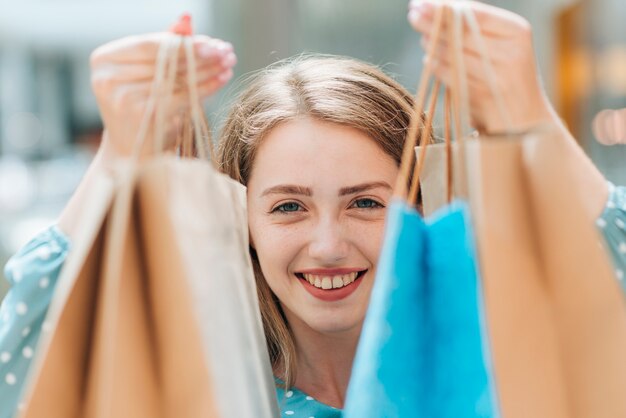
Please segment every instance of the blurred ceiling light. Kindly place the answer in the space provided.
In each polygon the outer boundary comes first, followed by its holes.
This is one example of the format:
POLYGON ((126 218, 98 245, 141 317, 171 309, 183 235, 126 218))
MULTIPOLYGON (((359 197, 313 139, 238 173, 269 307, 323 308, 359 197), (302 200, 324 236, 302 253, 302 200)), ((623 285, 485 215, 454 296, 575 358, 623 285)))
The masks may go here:
POLYGON ((607 109, 600 112, 596 115, 592 123, 593 132, 598 142, 607 145, 626 144, 626 108, 618 110, 607 109))
POLYGON ((626 45, 614 45, 599 53, 596 63, 596 68, 597 80, 600 87, 612 95, 626 95, 626 45))

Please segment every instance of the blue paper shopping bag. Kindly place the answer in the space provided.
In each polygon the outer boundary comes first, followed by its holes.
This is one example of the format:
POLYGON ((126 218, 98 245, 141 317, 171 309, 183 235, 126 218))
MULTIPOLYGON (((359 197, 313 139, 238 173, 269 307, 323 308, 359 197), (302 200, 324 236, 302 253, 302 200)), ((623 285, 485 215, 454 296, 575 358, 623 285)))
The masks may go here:
POLYGON ((432 418, 439 417, 485 418, 497 416, 489 362, 488 347, 483 328, 481 292, 477 277, 473 239, 465 205, 457 203, 441 210, 426 224, 416 211, 403 202, 395 201, 389 208, 387 227, 375 283, 354 364, 344 412, 345 418, 418 417, 432 418))
POLYGON ((424 392, 422 376, 424 372, 424 310, 425 306, 418 302, 424 299, 424 289, 426 226, 418 213, 404 202, 398 200, 391 203, 388 210, 385 236, 381 255, 378 264, 375 283, 356 355, 344 410, 344 417, 374 418, 388 417, 417 417, 423 404, 422 396, 424 392))
POLYGON ((426 358, 428 359, 425 378, 427 382, 426 410, 425 417, 454 418, 464 417, 489 418, 498 416, 486 326, 484 318, 484 305, 481 285, 477 271, 475 245, 467 205, 458 200, 438 211, 428 221, 428 241, 426 258, 427 280, 423 303, 426 307, 426 358))

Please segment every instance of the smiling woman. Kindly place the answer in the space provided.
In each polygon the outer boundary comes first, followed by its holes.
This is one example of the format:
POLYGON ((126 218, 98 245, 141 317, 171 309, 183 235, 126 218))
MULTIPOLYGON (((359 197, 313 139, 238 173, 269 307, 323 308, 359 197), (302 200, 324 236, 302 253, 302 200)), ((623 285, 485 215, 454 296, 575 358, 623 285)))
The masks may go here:
POLYGON ((327 56, 302 56, 278 64, 257 75, 235 103, 222 135, 219 156, 222 170, 248 187, 248 211, 252 255, 261 305, 264 327, 275 374, 286 387, 297 387, 327 405, 342 407, 353 358, 370 295, 383 233, 386 207, 391 198, 413 102, 408 92, 392 79, 373 66, 353 59, 327 56))
MULTIPOLYGON (((250 247, 265 335, 273 367, 281 409, 284 416, 327 418, 340 418, 353 362, 378 263, 384 225, 413 108, 411 94, 376 67, 353 59, 330 56, 302 56, 275 64, 253 76, 244 92, 236 99, 222 129, 217 158, 221 170, 247 187, 250 247)), ((0 418, 13 417, 59 273, 77 230, 76 220, 88 209, 86 193, 109 167, 132 153, 145 111, 151 104, 154 63, 165 34, 150 34, 121 39, 97 49, 92 56, 92 85, 106 129, 97 155, 57 224, 38 236, 6 266, 12 289, 0 308, 0 366, 0 418)), ((489 83, 501 87, 502 98, 511 110, 510 130, 517 131, 545 123, 553 124, 574 149, 571 164, 581 168, 571 182, 584 191, 589 219, 597 219, 613 252, 618 280, 623 280, 626 264, 626 194, 623 188, 609 187, 562 126, 544 93, 536 70, 530 26, 523 18, 478 2, 469 2, 485 39, 494 69, 493 77, 486 78, 476 52, 478 47, 470 38, 462 52, 467 72, 471 125, 490 134, 503 129, 497 100, 489 93, 489 83)), ((197 59, 198 93, 202 99, 214 95, 232 76, 236 58, 232 44, 196 34, 193 39, 197 59)), ((444 3, 430 0, 416 0, 410 5, 409 19, 414 29, 428 38, 444 3)), ((450 84, 450 64, 444 59, 448 47, 443 40, 433 47, 428 67, 443 84, 450 84)), ((189 99, 181 94, 163 116, 175 128, 179 111, 189 99)), ((154 146, 147 140, 140 158, 150 158, 154 146)), ((165 142, 174 146, 177 129, 172 129, 165 142)))
MULTIPOLYGON (((396 162, 381 150, 374 140, 354 128, 304 117, 283 124, 273 129, 260 145, 248 185, 249 223, 252 243, 256 251, 265 280, 280 301, 280 305, 289 324, 293 324, 295 315, 312 330, 322 332, 343 332, 358 331, 366 309, 383 232, 385 208, 391 196, 391 186, 398 172, 396 162), (293 183, 299 185, 297 190, 277 190, 272 184, 293 183), (344 276, 347 283, 353 274, 357 277, 349 286, 343 287, 344 276), (311 155, 323 155, 323 158, 310 158, 311 155)), ((297 336, 298 330, 292 328, 292 333, 297 336)))

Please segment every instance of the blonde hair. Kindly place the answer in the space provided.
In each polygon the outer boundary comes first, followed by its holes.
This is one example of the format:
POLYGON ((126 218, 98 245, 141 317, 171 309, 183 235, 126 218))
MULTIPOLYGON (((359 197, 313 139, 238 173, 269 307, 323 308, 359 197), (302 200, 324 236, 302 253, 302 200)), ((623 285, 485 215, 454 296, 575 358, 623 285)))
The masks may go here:
MULTIPOLYGON (((279 124, 302 117, 306 117, 353 127, 365 133, 399 164, 406 133, 412 112, 413 98, 402 86, 373 65, 349 58, 333 56, 301 56, 277 63, 254 75, 246 89, 238 96, 225 122, 218 147, 218 160, 221 170, 244 185, 248 182, 258 146, 265 136, 279 124)), ((273 368, 281 375, 287 387, 293 386, 296 372, 295 344, 287 322, 278 300, 269 287, 264 277, 255 250, 250 248, 252 257, 264 330, 273 368)))

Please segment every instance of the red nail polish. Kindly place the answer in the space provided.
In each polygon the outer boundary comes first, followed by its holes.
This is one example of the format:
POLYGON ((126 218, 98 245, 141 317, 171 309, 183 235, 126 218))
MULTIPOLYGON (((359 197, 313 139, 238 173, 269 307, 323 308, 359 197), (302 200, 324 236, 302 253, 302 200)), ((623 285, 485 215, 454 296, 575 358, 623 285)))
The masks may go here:
POLYGON ((187 12, 180 17, 179 21, 170 28, 170 31, 178 35, 185 36, 191 36, 193 33, 191 21, 191 17, 187 12))

